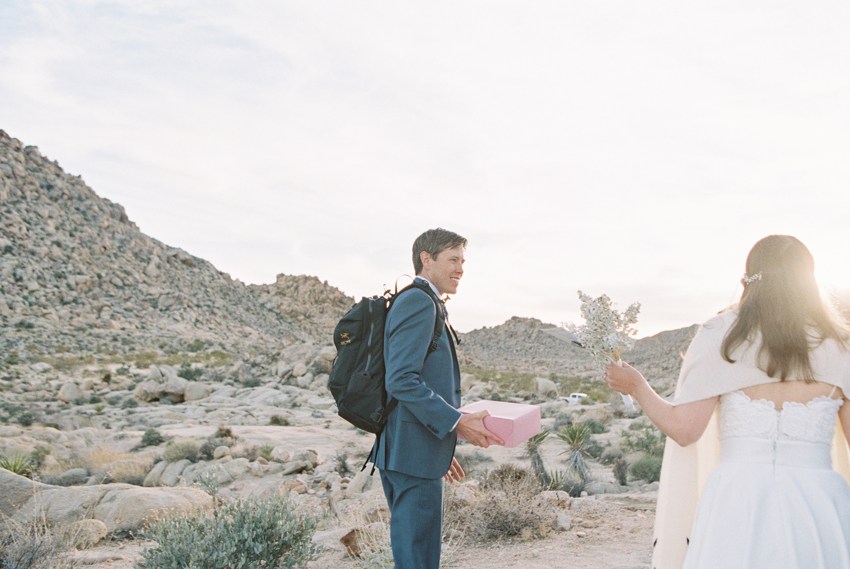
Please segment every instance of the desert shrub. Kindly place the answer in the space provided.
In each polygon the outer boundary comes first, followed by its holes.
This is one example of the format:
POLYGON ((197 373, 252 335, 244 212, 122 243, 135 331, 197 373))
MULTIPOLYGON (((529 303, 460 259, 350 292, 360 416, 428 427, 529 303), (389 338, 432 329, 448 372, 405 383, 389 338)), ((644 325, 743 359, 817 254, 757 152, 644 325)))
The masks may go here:
POLYGON ((193 483, 193 486, 199 487, 212 497, 216 496, 220 488, 218 472, 218 468, 214 468, 208 469, 199 474, 193 483))
POLYGON ((588 426, 591 434, 601 434, 607 432, 608 429, 605 423, 599 420, 595 419, 589 419, 583 422, 583 424, 588 426))
POLYGON ((124 461, 119 461, 109 467, 106 472, 102 483, 122 483, 142 486, 145 479, 150 469, 146 463, 134 460, 126 460, 124 461))
POLYGON ((37 446, 29 455, 32 466, 32 471, 35 472, 39 470, 44 462, 46 458, 50 453, 50 449, 42 446, 37 446))
POLYGON ((27 476, 33 471, 33 465, 30 455, 19 453, 12 453, 10 454, 0 456, 0 467, 21 476, 27 476))
POLYGON ((188 351, 192 352, 196 352, 201 351, 204 347, 204 342, 198 339, 196 339, 187 347, 188 351))
POLYGON ((291 503, 286 498, 273 498, 260 501, 236 501, 223 504, 208 514, 179 516, 155 522, 144 535, 159 545, 141 552, 146 569, 170 569, 174 568, 199 569, 214 567, 241 567, 245 569, 268 569, 299 568, 318 554, 318 547, 311 542, 317 526, 316 519, 296 513, 291 503))
POLYGON ((623 485, 627 485, 628 481, 627 475, 628 473, 628 464, 624 458, 620 457, 614 460, 612 469, 613 471, 614 477, 618 484, 623 485))
POLYGON ((166 440, 164 436, 155 428, 151 427, 146 430, 143 435, 139 444, 139 447, 156 446, 160 445, 166 440))
POLYGON ((555 470, 550 473, 550 482, 548 486, 549 490, 560 490, 569 493, 571 497, 580 497, 586 486, 586 481, 574 472, 567 470, 555 470))
POLYGON ((166 445, 162 457, 166 462, 175 462, 180 460, 187 459, 193 462, 198 459, 199 452, 201 444, 194 439, 186 438, 169 441, 166 445))
POLYGON ((17 420, 20 425, 26 427, 31 426, 35 421, 34 414, 28 411, 25 411, 18 416, 17 420))
POLYGON ((201 368, 194 368, 188 363, 183 363, 177 373, 178 376, 188 380, 193 381, 198 380, 202 376, 204 372, 201 368))
POLYGON ((264 444, 259 447, 259 455, 264 459, 268 461, 272 461, 272 452, 274 449, 274 445, 268 444, 264 444))
POLYGON ((573 420, 573 416, 572 413, 564 412, 559 412, 555 417, 552 429, 553 432, 558 432, 571 425, 573 420))
POLYGON ((623 432, 623 445, 631 451, 640 452, 658 457, 662 456, 666 440, 666 436, 662 433, 653 425, 635 422, 630 425, 629 429, 623 432))
POLYGON ((288 420, 284 417, 280 415, 272 415, 269 421, 269 425, 276 426, 289 426, 290 424, 288 420))
POLYGON ((529 471, 513 464, 503 465, 487 474, 481 484, 482 495, 471 502, 454 500, 454 485, 447 486, 445 514, 445 525, 454 525, 465 528, 468 537, 484 540, 494 540, 519 536, 528 539, 545 536, 545 522, 532 508, 533 499, 542 489, 535 475, 529 471))
POLYGON ((342 477, 344 477, 351 473, 348 463, 348 459, 349 457, 348 453, 343 450, 338 450, 335 454, 333 458, 333 462, 335 466, 334 470, 342 477))
POLYGON ((44 524, 36 522, 28 524, 17 523, 7 519, 0 523, 0 566, 4 569, 68 569, 74 566, 73 562, 62 557, 69 547, 63 540, 59 532, 53 532, 44 524))
POLYGON ((593 437, 589 437, 584 447, 584 451, 585 455, 595 459, 599 459, 606 448, 593 437))
POLYGON ((212 441, 207 440, 199 446, 198 455, 200 460, 204 460, 208 461, 213 460, 214 452, 219 445, 212 441))
POLYGON ((243 387, 250 388, 255 388, 261 386, 263 382, 258 378, 250 377, 244 379, 241 383, 243 387))
POLYGON ((660 475, 662 460, 660 456, 649 454, 645 454, 633 463, 629 469, 631 476, 635 479, 644 480, 649 483, 660 480, 660 475))
POLYGON ((236 437, 233 433, 230 427, 223 426, 219 426, 215 432, 210 436, 210 440, 219 439, 236 439, 236 437))
POLYGON ((247 459, 251 462, 256 460, 260 455, 260 447, 257 445, 243 446, 241 445, 232 452, 232 456, 235 458, 243 457, 247 459))
POLYGON ((123 400, 121 404, 121 408, 124 409, 135 408, 140 404, 134 397, 130 396, 123 400))
POLYGON ((599 461, 603 464, 613 464, 615 461, 623 456, 623 451, 617 446, 610 446, 605 448, 599 457, 599 461))

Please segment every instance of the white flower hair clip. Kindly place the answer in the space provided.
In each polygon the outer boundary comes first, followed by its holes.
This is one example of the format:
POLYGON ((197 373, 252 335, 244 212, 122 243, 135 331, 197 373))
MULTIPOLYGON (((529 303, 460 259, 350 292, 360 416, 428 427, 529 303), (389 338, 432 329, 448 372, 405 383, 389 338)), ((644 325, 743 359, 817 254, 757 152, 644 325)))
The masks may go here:
POLYGON ((754 282, 762 279, 762 274, 763 273, 759 272, 749 276, 745 274, 743 277, 743 282, 746 284, 750 284, 754 282))

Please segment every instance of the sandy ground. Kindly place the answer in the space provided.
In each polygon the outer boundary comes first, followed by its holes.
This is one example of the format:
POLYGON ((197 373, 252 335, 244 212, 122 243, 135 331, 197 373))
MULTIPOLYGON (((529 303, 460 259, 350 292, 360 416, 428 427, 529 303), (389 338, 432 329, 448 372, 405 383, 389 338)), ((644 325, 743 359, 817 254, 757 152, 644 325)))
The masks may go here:
MULTIPOLYGON (((552 530, 546 538, 529 541, 514 540, 491 543, 468 543, 444 548, 442 567, 448 568, 469 569, 543 569, 564 568, 587 569, 650 569, 652 530, 657 492, 644 493, 608 494, 573 500, 570 514, 574 523, 570 531, 557 533, 552 530)), ((302 427, 232 426, 233 430, 240 440, 252 444, 285 444, 293 449, 310 448, 317 450, 326 462, 341 448, 347 449, 351 456, 366 456, 374 438, 359 434, 339 419, 333 418, 302 427)), ((72 556, 81 566, 96 569, 135 569, 142 549, 155 545, 151 542, 140 541, 107 541, 88 551, 73 552, 72 556)), ((480 452, 491 460, 484 465, 490 467, 509 462, 527 464, 523 447, 510 448, 492 447, 481 450, 464 444, 462 452, 480 452)), ((360 569, 358 560, 347 557, 343 552, 328 550, 308 565, 309 569, 360 569)), ((181 425, 172 427, 164 426, 160 430, 169 436, 203 438, 213 433, 214 427, 181 425)), ((563 468, 563 446, 551 436, 540 449, 549 468, 563 468)), ((593 480, 612 480, 610 467, 593 466, 593 480)), ((612 431, 599 437, 604 442, 626 424, 614 419, 612 431)))
MULTIPOLYGON (((552 532, 545 538, 528 541, 514 540, 482 544, 465 544, 445 549, 442 567, 462 569, 550 569, 554 568, 587 569, 649 569, 651 558, 651 538, 657 493, 634 494, 608 495, 574 501, 571 510, 573 529, 565 532, 552 532)), ((85 566, 94 569, 134 569, 143 548, 153 543, 143 541, 108 542, 88 551, 73 552, 73 558, 85 566)), ((321 557, 309 564, 309 569, 358 569, 358 561, 338 551, 326 551, 321 557)))

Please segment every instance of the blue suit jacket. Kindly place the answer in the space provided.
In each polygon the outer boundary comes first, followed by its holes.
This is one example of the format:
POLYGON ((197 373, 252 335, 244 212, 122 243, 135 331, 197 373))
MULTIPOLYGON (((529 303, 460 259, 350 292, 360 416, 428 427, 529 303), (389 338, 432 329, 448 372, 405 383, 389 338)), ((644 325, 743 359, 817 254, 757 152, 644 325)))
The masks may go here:
POLYGON ((431 297, 423 290, 412 288, 399 296, 394 302, 386 318, 384 352, 386 372, 385 380, 388 394, 398 402, 380 436, 375 464, 379 469, 399 472, 412 476, 429 479, 441 478, 449 470, 456 443, 456 431, 454 427, 461 415, 457 408, 460 404, 460 374, 455 349, 447 326, 440 335, 437 350, 428 355, 427 351, 433 337, 437 308, 431 297))

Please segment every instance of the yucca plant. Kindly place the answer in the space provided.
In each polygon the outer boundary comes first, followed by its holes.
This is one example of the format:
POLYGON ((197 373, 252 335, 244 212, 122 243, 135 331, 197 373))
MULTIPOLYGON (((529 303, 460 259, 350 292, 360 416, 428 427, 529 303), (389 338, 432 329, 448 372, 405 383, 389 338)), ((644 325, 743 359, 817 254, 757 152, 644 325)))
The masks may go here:
POLYGON ((567 461, 568 471, 573 471, 580 477, 583 482, 587 482, 590 478, 590 472, 584 457, 589 456, 587 449, 591 428, 585 423, 581 424, 574 424, 564 428, 556 434, 560 440, 567 444, 569 448, 560 454, 570 453, 567 461))
POLYGON ((12 472, 21 476, 27 476, 31 473, 33 468, 31 456, 26 454, 12 453, 13 454, 0 456, 0 467, 12 472))
POLYGON ((540 448, 542 444, 551 432, 547 430, 542 431, 525 442, 525 454, 531 461, 532 470, 544 487, 549 487, 551 482, 550 478, 547 472, 540 452, 540 448))

